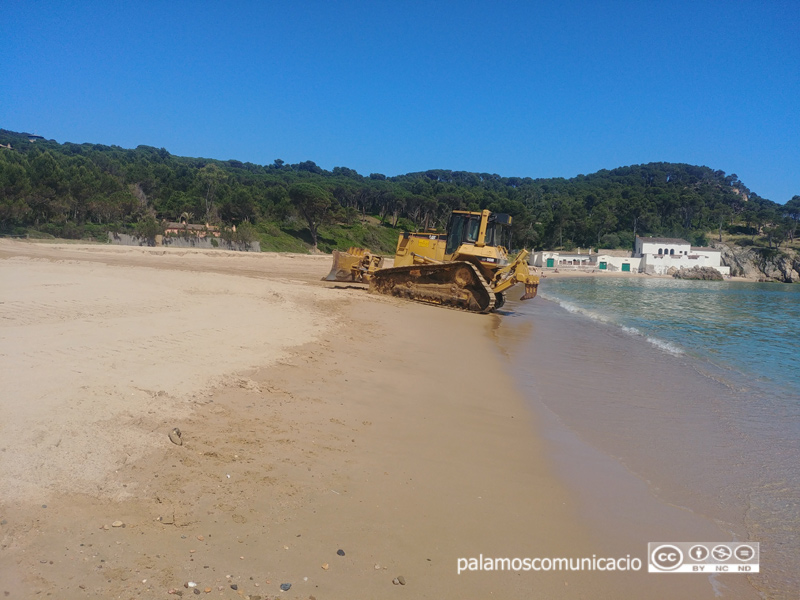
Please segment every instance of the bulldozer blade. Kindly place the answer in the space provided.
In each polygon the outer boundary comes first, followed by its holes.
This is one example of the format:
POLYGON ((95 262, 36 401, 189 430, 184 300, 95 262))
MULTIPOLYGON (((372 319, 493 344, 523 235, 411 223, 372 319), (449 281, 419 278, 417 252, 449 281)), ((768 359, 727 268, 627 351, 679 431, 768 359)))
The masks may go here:
POLYGON ((521 298, 521 300, 525 300, 532 299, 537 295, 538 288, 538 284, 525 284, 525 294, 521 298))
POLYGON ((355 274, 357 271, 357 267, 360 263, 363 257, 349 254, 349 253, 333 250, 333 264, 330 273, 323 279, 326 281, 332 281, 351 282, 355 281, 355 274))

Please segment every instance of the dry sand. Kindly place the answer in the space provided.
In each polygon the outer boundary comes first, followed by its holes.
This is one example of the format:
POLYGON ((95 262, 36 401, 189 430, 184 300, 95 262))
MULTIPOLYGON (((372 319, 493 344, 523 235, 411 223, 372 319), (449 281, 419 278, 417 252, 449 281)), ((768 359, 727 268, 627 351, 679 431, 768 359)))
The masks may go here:
POLYGON ((537 422, 506 375, 490 334, 502 316, 479 316, 370 296, 359 286, 321 282, 329 267, 329 257, 0 242, 0 411, 0 588, 9 598, 170 598, 169 592, 227 598, 538 598, 713 597, 706 581, 677 577, 656 585, 646 574, 546 573, 455 573, 459 557, 590 557, 602 549, 551 466, 536 432, 537 422), (167 434, 176 426, 182 431, 182 446, 171 443, 167 434), (405 586, 391 583, 402 574, 405 586))

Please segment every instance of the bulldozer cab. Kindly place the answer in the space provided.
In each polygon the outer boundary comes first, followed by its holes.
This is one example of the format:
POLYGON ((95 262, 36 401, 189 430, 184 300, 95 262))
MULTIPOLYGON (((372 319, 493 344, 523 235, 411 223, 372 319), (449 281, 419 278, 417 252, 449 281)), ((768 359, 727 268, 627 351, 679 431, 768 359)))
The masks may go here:
POLYGON ((471 244, 478 247, 489 246, 509 248, 511 239, 511 216, 506 214, 491 213, 487 210, 480 212, 454 211, 451 215, 448 225, 445 252, 448 256, 454 254, 462 244, 471 244))
POLYGON ((488 246, 502 247, 508 251, 511 247, 511 216, 507 214, 493 214, 489 216, 485 239, 485 244, 488 246))

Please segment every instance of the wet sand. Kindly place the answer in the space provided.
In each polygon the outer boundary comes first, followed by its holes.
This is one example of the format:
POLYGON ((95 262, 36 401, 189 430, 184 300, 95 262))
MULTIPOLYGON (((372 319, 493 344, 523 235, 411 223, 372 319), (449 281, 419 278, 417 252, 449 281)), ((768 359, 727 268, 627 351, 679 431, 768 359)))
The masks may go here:
MULTIPOLYGON (((513 319, 505 319, 495 332, 497 345, 506 355, 521 392, 537 416, 547 452, 596 539, 597 546, 613 554, 645 553, 648 542, 694 541, 701 542, 758 541, 750 537, 745 524, 748 500, 742 497, 742 439, 715 410, 731 391, 726 385, 700 374, 689 358, 672 355, 619 329, 567 312, 556 303, 542 298, 540 303, 522 305, 513 319), (548 339, 548 345, 537 344, 536 339, 548 339)), ((716 576, 685 575, 703 580, 724 598, 756 598, 767 574, 750 577, 735 573, 716 576)), ((779 554, 762 541, 763 567, 778 575, 775 561, 779 554)), ((652 585, 655 592, 667 575, 639 575, 642 586, 652 585)))
POLYGON ((532 412, 510 377, 495 341, 500 315, 478 316, 366 295, 362 286, 321 282, 330 258, 322 257, 48 244, 0 241, 0 348, 4 394, 0 403, 0 586, 7 597, 168 598, 170 591, 227 598, 476 597, 528 598, 715 597, 709 583, 689 577, 575 572, 456 572, 461 557, 600 557, 608 551, 549 455, 543 437, 546 420, 532 412), (179 427, 182 445, 172 444, 167 434, 179 427))

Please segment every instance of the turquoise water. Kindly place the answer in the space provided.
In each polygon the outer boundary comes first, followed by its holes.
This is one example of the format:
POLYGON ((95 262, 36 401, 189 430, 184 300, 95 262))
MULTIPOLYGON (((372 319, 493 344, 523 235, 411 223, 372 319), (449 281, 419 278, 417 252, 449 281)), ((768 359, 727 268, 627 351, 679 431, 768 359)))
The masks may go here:
MULTIPOLYGON (((760 541, 765 564, 762 574, 748 578, 763 598, 796 598, 800 585, 800 306, 800 285, 689 281, 656 278, 588 277, 543 279, 537 300, 509 303, 498 325, 498 339, 522 390, 535 409, 543 409, 577 438, 621 465, 666 506, 678 507, 717 524, 726 539, 760 541)), ((619 527, 641 532, 647 528, 623 517, 619 527)), ((587 491, 587 498, 597 499, 597 489, 587 491)))
POLYGON ((686 353, 700 361, 707 361, 719 368, 729 371, 733 378, 741 377, 762 383, 763 387, 800 398, 800 285, 691 281, 667 279, 609 278, 547 279, 542 296, 554 300, 567 309, 601 321, 618 325, 630 334, 643 336, 649 342, 675 354, 686 353))

